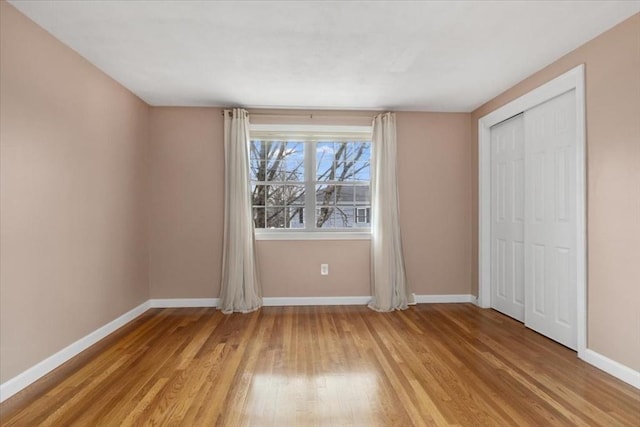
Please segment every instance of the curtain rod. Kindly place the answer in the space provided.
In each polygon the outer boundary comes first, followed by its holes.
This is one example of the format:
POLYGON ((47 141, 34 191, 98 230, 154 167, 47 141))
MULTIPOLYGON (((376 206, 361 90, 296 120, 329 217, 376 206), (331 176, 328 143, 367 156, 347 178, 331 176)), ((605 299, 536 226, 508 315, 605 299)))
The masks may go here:
MULTIPOLYGON (((297 113, 299 114, 291 113, 287 114, 267 113, 254 112, 254 113, 249 112, 250 116, 270 117, 279 118, 305 118, 309 119, 318 118, 326 118, 349 119, 367 119, 372 120, 374 116, 370 115, 332 115, 328 114, 306 113, 297 113)), ((225 109, 220 113, 223 117, 225 114, 225 109)))

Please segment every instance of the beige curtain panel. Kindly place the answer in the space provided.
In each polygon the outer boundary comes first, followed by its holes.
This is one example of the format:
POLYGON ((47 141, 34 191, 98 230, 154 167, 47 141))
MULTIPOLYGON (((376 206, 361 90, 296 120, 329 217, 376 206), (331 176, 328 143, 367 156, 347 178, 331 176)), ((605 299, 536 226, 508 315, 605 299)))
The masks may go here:
POLYGON ((262 301, 257 271, 254 230, 251 207, 248 148, 249 144, 249 122, 248 113, 242 109, 234 109, 224 113, 225 176, 225 205, 224 228, 223 266, 220 301, 220 309, 225 313, 240 312, 245 313, 253 311, 261 307, 262 301))
POLYGON ((372 152, 372 174, 371 179, 372 209, 371 266, 372 293, 373 298, 369 305, 371 309, 378 311, 402 310, 407 308, 409 300, 400 231, 396 165, 396 136, 395 113, 384 113, 375 117, 373 121, 372 152))

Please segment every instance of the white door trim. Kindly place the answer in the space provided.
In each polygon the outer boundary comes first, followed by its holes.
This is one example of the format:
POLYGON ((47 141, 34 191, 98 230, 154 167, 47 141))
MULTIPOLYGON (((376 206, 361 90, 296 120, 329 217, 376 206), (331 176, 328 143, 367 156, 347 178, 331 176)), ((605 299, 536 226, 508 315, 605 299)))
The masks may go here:
POLYGON ((490 273, 491 269, 491 213, 490 194, 491 176, 490 127, 571 90, 575 90, 576 126, 576 213, 577 239, 576 243, 577 281, 577 338, 578 356, 584 359, 586 348, 586 211, 585 199, 586 195, 585 140, 585 106, 584 65, 582 64, 563 74, 479 119, 478 127, 479 173, 479 276, 478 306, 485 308, 491 307, 490 273))

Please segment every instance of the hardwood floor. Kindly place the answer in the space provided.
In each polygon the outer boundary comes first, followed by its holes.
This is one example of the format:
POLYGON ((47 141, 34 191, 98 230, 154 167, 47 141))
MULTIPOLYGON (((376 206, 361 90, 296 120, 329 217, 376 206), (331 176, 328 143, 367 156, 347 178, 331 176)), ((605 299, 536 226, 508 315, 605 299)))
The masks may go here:
POLYGON ((4 426, 116 426, 121 425, 250 426, 411 426, 434 425, 488 426, 569 425, 595 426, 640 425, 640 391, 580 361, 573 352, 525 328, 519 323, 492 310, 483 310, 469 304, 433 304, 415 306, 404 312, 378 313, 363 307, 266 307, 255 313, 226 315, 212 309, 154 309, 38 383, 1 404, 0 424, 4 426))

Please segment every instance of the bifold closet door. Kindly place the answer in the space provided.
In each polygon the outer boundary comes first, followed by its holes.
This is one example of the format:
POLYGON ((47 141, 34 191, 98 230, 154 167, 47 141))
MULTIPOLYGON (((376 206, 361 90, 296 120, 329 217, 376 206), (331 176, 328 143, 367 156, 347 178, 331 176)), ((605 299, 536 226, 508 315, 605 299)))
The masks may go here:
POLYGON ((577 347, 576 221, 576 132, 575 91, 571 91, 526 111, 524 115, 525 141, 525 188, 524 253, 525 325, 536 331, 573 349, 577 347))
POLYGON ((491 128, 491 208, 492 212, 491 237, 491 304, 493 308, 522 322, 525 321, 524 263, 524 116, 520 114, 491 128))

